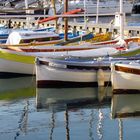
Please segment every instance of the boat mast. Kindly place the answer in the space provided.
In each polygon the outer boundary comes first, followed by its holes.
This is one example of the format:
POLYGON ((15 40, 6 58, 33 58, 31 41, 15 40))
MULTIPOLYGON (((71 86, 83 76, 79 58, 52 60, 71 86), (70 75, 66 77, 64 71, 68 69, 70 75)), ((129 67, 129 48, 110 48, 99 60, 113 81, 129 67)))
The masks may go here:
POLYGON ((70 140, 70 135, 69 122, 69 118, 68 109, 66 105, 65 115, 66 129, 66 140, 70 140))
POLYGON ((123 39, 124 39, 124 19, 123 6, 123 0, 120 0, 120 38, 123 39))
POLYGON ((118 120, 119 126, 119 140, 123 140, 123 123, 122 119, 119 118, 118 120))
POLYGON ((98 20, 99 12, 99 0, 97 0, 96 13, 96 24, 98 24, 98 20))
POLYGON ((52 111, 51 122, 50 123, 51 129, 49 137, 49 140, 52 140, 53 139, 53 135, 55 126, 55 115, 54 110, 52 111))
MULTIPOLYGON (((28 17, 26 17, 26 24, 28 29, 30 24, 30 22, 29 24, 30 18, 28 17)), ((30 8, 28 6, 28 0, 25 0, 25 9, 26 9, 30 8)), ((26 14, 29 14, 29 10, 26 10, 26 14)))
MULTIPOLYGON (((56 15, 56 9, 55 4, 55 0, 51 0, 52 7, 54 12, 54 15, 56 15)), ((57 24, 58 26, 57 22, 58 20, 56 18, 55 23, 55 24, 56 31, 58 27, 57 24)))
MULTIPOLYGON (((68 39, 67 35, 68 31, 68 18, 66 16, 64 19, 65 26, 64 24, 64 41, 67 41, 68 39)), ((64 13, 68 12, 68 0, 64 0, 64 13)))
POLYGON ((21 115, 21 117, 18 123, 19 123, 19 125, 18 129, 19 129, 17 133, 16 131, 16 136, 14 138, 15 140, 21 135, 21 131, 22 132, 26 134, 28 131, 27 129, 28 127, 27 123, 28 125, 28 120, 29 106, 29 102, 27 99, 26 104, 26 106, 25 106, 21 115))
POLYGON ((86 13, 87 8, 86 7, 86 0, 84 0, 84 28, 86 32, 87 28, 87 24, 86 13))

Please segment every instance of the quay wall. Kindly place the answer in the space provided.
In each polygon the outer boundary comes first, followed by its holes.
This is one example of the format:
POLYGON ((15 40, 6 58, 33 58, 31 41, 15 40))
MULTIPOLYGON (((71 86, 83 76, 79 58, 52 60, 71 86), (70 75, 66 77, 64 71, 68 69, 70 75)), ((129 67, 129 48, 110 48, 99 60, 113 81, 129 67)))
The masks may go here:
MULTIPOLYGON (((92 22, 88 22, 86 25, 86 28, 89 32, 98 33, 105 33, 109 31, 112 31, 114 35, 119 33, 119 27, 112 25, 114 24, 108 23, 102 23, 96 24, 92 22)), ((25 28, 27 27, 27 23, 25 19, 0 19, 0 24, 3 24, 11 27, 12 28, 25 28)), ((125 26, 124 29, 125 30, 124 33, 125 35, 134 36, 140 36, 140 27, 138 26, 125 26)), ((68 22, 69 28, 69 29, 82 30, 84 30, 85 28, 85 24, 82 22, 78 22, 70 21, 68 22)), ((53 21, 48 22, 44 23, 38 25, 37 22, 37 20, 30 20, 30 25, 31 29, 33 27, 39 26, 40 27, 46 27, 55 26, 55 22, 53 21)), ((58 29, 63 30, 64 28, 64 22, 60 22, 62 23, 58 25, 58 29)))

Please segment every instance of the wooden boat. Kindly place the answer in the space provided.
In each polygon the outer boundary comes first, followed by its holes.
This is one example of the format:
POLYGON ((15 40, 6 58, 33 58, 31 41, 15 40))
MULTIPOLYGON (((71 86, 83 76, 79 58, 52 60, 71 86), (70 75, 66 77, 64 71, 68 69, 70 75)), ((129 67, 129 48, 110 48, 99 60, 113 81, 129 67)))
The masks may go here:
POLYGON ((88 47, 84 45, 76 46, 48 46, 50 47, 43 46, 19 47, 8 47, 4 46, 4 48, 1 48, 0 51, 0 72, 3 73, 11 73, 30 74, 35 74, 34 65, 35 57, 40 57, 38 56, 45 57, 69 57, 71 56, 76 57, 83 57, 87 58, 88 57, 97 58, 103 56, 122 56, 124 55, 129 56, 127 55, 132 56, 140 53, 140 47, 134 44, 134 46, 131 44, 129 49, 124 49, 109 47, 96 49, 92 49, 90 48, 94 46, 90 46, 88 47))
POLYGON ((38 42, 49 41, 58 40, 60 39, 59 34, 53 33, 55 32, 41 31, 25 30, 23 31, 13 31, 9 36, 7 40, 6 44, 11 45, 13 45, 25 43, 38 42))
POLYGON ((54 37, 59 38, 56 40, 60 39, 59 35, 55 34, 52 29, 52 27, 43 28, 37 29, 12 29, 7 27, 6 29, 6 27, 3 29, 0 28, 0 37, 1 41, 0 43, 4 43, 5 45, 5 43, 10 45, 13 44, 13 45, 18 44, 25 43, 34 42, 36 42, 34 41, 39 42, 44 40, 48 41, 46 40, 53 40, 56 38, 54 37), (52 34, 49 39, 49 35, 51 31, 52 34), (52 39, 50 38, 53 37, 52 39), (45 34, 46 32, 46 36, 45 34), (8 42, 7 40, 8 38, 8 42), (12 41, 13 39, 13 43, 12 41), (42 40, 41 39, 42 37, 42 40))
MULTIPOLYGON (((115 44, 115 45, 98 45, 98 47, 93 45, 90 45, 86 46, 86 44, 82 44, 84 45, 74 46, 52 46, 54 47, 47 50, 44 49, 43 51, 45 51, 47 57, 70 57, 68 56, 75 57, 80 57, 87 58, 92 57, 90 58, 96 57, 113 56, 133 56, 140 53, 140 47, 135 44, 129 47, 129 49, 119 46, 115 44), (110 47, 105 47, 108 46, 110 47), (94 49, 97 48, 99 49, 94 49), (116 49, 115 47, 116 46, 116 49)), ((21 49, 27 52, 30 51, 29 49, 25 48, 21 49)), ((37 47, 38 48, 33 48, 35 49, 31 51, 38 51, 39 48, 37 47)), ((42 51, 42 49, 40 47, 40 51, 42 51)))
MULTIPOLYGON (((79 42, 84 41, 92 42, 91 41, 91 40, 94 36, 94 34, 92 33, 84 33, 80 35, 78 34, 73 34, 72 32, 68 32, 68 41, 64 42, 63 37, 64 39, 64 33, 57 34, 54 32, 49 32, 44 30, 44 31, 38 29, 37 31, 35 30, 16 30, 10 31, 13 33, 1 33, 0 36, 0 43, 3 44, 1 45, 6 44, 6 46, 11 46, 11 45, 16 47, 19 46, 26 46, 24 47, 32 46, 43 45, 41 46, 53 44, 62 45, 66 45, 72 43, 79 44, 79 42)), ((104 40, 106 40, 106 35, 107 37, 108 41, 110 38, 105 34, 101 37, 105 36, 105 38, 104 40)), ((99 40, 100 39, 96 40, 99 41, 99 40)), ((100 40, 102 41, 104 39, 100 40)))
POLYGON ((111 80, 113 88, 113 92, 116 93, 121 93, 125 92, 129 93, 140 92, 140 61, 138 60, 139 61, 135 61, 126 63, 122 62, 124 63, 116 63, 111 65, 111 80))
POLYGON ((140 59, 135 57, 127 58, 123 57, 119 58, 110 58, 108 57, 106 58, 86 60, 81 59, 77 58, 70 58, 62 60, 63 59, 57 59, 37 58, 36 61, 36 77, 37 87, 41 88, 46 87, 62 87, 85 86, 103 86, 109 84, 111 81, 110 77, 111 75, 110 70, 110 66, 111 62, 125 61, 129 61, 135 59, 140 59))
POLYGON ((89 63, 90 62, 84 63, 80 63, 79 66, 77 61, 77 63, 74 61, 70 61, 66 63, 66 61, 50 60, 43 59, 39 58, 37 58, 36 61, 36 77, 37 87, 41 88, 46 87, 72 87, 93 86, 97 86, 97 73, 100 68, 106 71, 101 74, 104 75, 102 79, 104 83, 105 82, 108 83, 109 81, 110 70, 109 65, 105 66, 105 63, 103 66, 103 63, 97 61, 97 62, 92 61, 89 63))
MULTIPOLYGON (((68 42, 61 42, 62 40, 39 42, 24 43, 20 44, 12 45, 6 44, 2 44, 1 43, 0 48, 11 48, 16 49, 17 47, 23 51, 30 52, 50 52, 67 51, 86 50, 90 49, 105 48, 113 48, 122 49, 122 50, 125 49, 121 43, 118 43, 118 40, 113 40, 100 42, 94 43, 87 42, 88 41, 86 40, 91 40, 92 37, 93 39, 93 35, 91 32, 80 37, 76 37, 67 41, 68 42), (79 39, 80 43, 71 43, 77 41, 78 41, 79 39), (55 43, 59 43, 56 41, 60 41, 61 43, 54 45, 55 43), (86 42, 81 41, 84 40, 86 41, 86 42)), ((125 48, 126 46, 129 47, 138 44, 140 40, 139 37, 135 37, 131 38, 128 38, 124 40, 125 44, 125 48)), ((105 53, 102 55, 107 55, 107 53, 110 54, 108 51, 108 49, 106 49, 105 53)), ((115 49, 113 50, 117 51, 115 49)))
POLYGON ((7 46, 20 47, 25 46, 23 47, 36 46, 47 46, 53 44, 62 45, 66 45, 71 43, 83 41, 87 41, 93 38, 94 36, 94 34, 92 33, 87 33, 77 36, 79 35, 75 36, 69 35, 68 37, 68 41, 64 42, 64 41, 61 35, 54 33, 56 32, 40 31, 20 31, 22 32, 17 31, 13 31, 9 36, 6 42, 6 44, 2 44, 1 46, 7 46))
POLYGON ((112 118, 128 118, 132 117, 134 119, 135 117, 135 119, 139 117, 140 117, 140 94, 137 92, 133 92, 133 94, 129 94, 126 92, 123 94, 113 94, 111 104, 111 114, 112 118))
POLYGON ((51 46, 47 48, 38 48, 37 46, 37 50, 35 47, 26 48, 28 47, 17 48, 13 47, 1 48, 0 51, 0 72, 10 72, 14 73, 31 74, 35 74, 34 71, 34 65, 35 57, 40 57, 38 56, 47 57, 70 57, 70 56, 77 57, 85 57, 85 58, 89 57, 93 58, 98 57, 96 58, 103 56, 115 56, 132 55, 139 54, 140 52, 140 47, 133 47, 127 50, 119 50, 115 48, 107 47, 109 48, 90 49, 86 50, 85 46, 80 46, 75 48, 75 46, 55 46, 55 48, 51 48, 51 46))
MULTIPOLYGON (((20 30, 14 30, 10 32, 12 33, 8 34, 7 35, 7 40, 6 44, 9 45, 19 45, 17 44, 23 45, 23 44, 27 45, 31 43, 35 45, 39 45, 37 44, 44 45, 45 43, 48 44, 54 44, 58 43, 63 42, 64 34, 65 33, 54 33, 56 32, 52 29, 51 28, 53 27, 47 27, 49 28, 45 28, 30 30, 31 29, 22 30, 18 29, 20 30)), ((95 36, 91 33, 84 33, 80 35, 81 34, 73 34, 72 32, 68 32, 68 40, 69 38, 71 42, 80 41, 80 40, 83 41, 90 39, 91 39, 95 36)), ((2 36, 5 36, 5 34, 2 34, 2 36)), ((67 45, 67 42, 66 43, 67 45)))
MULTIPOLYGON (((133 38, 128 38, 124 40, 125 44, 123 44, 121 43, 116 40, 107 41, 95 43, 91 43, 85 42, 81 43, 78 45, 72 44, 74 45, 63 45, 70 42, 70 40, 67 42, 63 42, 59 44, 54 45, 49 44, 47 46, 45 42, 44 42, 24 44, 12 45, 3 44, 2 43, 1 48, 7 48, 15 50, 19 50, 27 52, 54 52, 56 56, 61 56, 66 55, 65 50, 70 52, 67 52, 67 55, 72 55, 73 53, 73 56, 76 55, 80 57, 82 55, 80 54, 79 54, 78 50, 83 50, 96 49, 98 50, 87 51, 88 54, 84 55, 83 53, 82 57, 96 57, 110 55, 117 55, 121 54, 126 55, 133 55, 139 53, 138 51, 139 49, 139 41, 140 41, 139 37, 135 37, 133 38), (133 54, 130 54, 130 52, 134 52, 134 50, 137 51, 133 54), (93 55, 93 52, 97 52, 95 53, 93 55), (74 54, 73 51, 76 51, 74 54), (19 47, 18 48, 18 49, 15 48, 19 47), (60 52, 62 53, 57 53, 60 52), (71 53, 72 50, 72 54, 71 53), (103 51, 100 51, 101 50, 103 51)), ((93 34, 92 34, 88 33, 90 34, 84 35, 82 36, 82 40, 87 40, 93 37, 93 34)), ((78 39, 76 36, 75 38, 71 39, 76 41, 78 39)), ((45 53, 50 56, 52 55, 49 53, 45 53)), ((49 40, 48 44, 50 42, 49 40)))

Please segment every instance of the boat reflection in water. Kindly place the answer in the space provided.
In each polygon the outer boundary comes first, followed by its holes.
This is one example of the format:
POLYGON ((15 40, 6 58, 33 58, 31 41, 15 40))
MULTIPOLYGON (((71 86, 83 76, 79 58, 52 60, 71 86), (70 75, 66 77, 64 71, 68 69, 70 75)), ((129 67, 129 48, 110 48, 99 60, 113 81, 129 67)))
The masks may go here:
POLYGON ((127 94, 128 93, 124 94, 113 94, 112 100, 111 107, 112 118, 120 118, 135 117, 140 117, 140 94, 135 93, 131 94, 127 94))
POLYGON ((84 127, 86 128, 85 131, 88 131, 88 137, 90 137, 90 139, 94 139, 93 129, 96 125, 95 124, 95 118, 97 117, 96 123, 97 123, 96 133, 98 138, 102 138, 103 136, 102 128, 103 126, 102 122, 104 117, 103 116, 102 108, 108 108, 110 107, 111 99, 111 88, 106 89, 105 87, 101 88, 93 88, 87 87, 89 88, 63 88, 59 89, 55 88, 37 88, 36 93, 36 103, 37 111, 44 111, 44 110, 52 112, 50 124, 51 127, 50 130, 49 138, 51 139, 55 136, 54 132, 54 128, 56 128, 59 126, 57 125, 61 123, 61 120, 58 115, 59 113, 58 112, 64 113, 64 117, 65 125, 64 127, 66 132, 66 139, 69 140, 70 138, 70 132, 72 133, 73 130, 75 125, 78 121, 77 119, 82 119, 80 122, 80 127, 84 127), (85 121, 88 123, 84 123, 85 118, 84 118, 86 115, 86 118, 89 114, 89 120, 85 121), (74 118, 74 113, 76 113, 76 116, 74 118), (69 124, 71 121, 71 125, 69 125, 69 124), (86 127, 88 125, 88 130, 86 127), (74 125, 72 122, 75 122, 74 125), (96 110, 97 112, 94 111, 96 110), (94 126, 93 124, 94 121, 94 126))
POLYGON ((35 77, 27 76, 26 77, 22 77, 10 78, 0 78, 0 102, 1 100, 0 104, 6 102, 12 101, 20 98, 24 98, 33 97, 35 92, 35 77))
POLYGON ((0 124, 1 122, 0 129, 0 139, 11 139, 10 134, 13 134, 14 139, 16 140, 22 134, 27 134, 28 130, 28 122, 29 104, 29 100, 35 96, 35 77, 31 76, 27 76, 25 77, 12 77, 8 78, 2 77, 0 79, 0 117, 1 115, 0 124))
MULTIPOLYGON (((138 130, 135 127, 134 131, 130 125, 129 127, 132 129, 125 129, 129 126, 126 126, 130 124, 125 123, 130 121, 130 118, 133 123, 136 118, 139 120, 140 116, 140 94, 138 93, 129 94, 127 93, 122 94, 121 92, 121 94, 117 93, 118 94, 113 94, 111 104, 111 114, 113 119, 116 119, 116 117, 118 121, 119 135, 119 139, 122 140, 123 140, 125 136, 126 137, 124 133, 124 131, 128 130, 127 131, 127 136, 128 134, 130 138, 131 136, 136 131, 138 130), (126 120, 127 118, 127 122, 126 120)), ((140 125, 138 124, 137 124, 138 126, 140 125)), ((136 122, 138 123, 137 120, 136 122)))
MULTIPOLYGON (((92 105, 92 107, 100 106, 109 105, 111 100, 111 92, 107 92, 105 89, 105 87, 97 88, 93 88, 88 87, 84 88, 63 88, 59 89, 55 88, 37 88, 36 93, 36 106, 38 110, 44 109, 48 110, 50 108, 48 107, 53 107, 57 105, 58 109, 60 109, 63 107, 65 107, 62 109, 68 108, 72 108, 80 107, 83 105, 84 107, 90 105, 92 105)), ((107 87, 109 88, 107 90, 111 91, 111 87, 107 87)), ((56 110, 58 111, 60 110, 56 110)))

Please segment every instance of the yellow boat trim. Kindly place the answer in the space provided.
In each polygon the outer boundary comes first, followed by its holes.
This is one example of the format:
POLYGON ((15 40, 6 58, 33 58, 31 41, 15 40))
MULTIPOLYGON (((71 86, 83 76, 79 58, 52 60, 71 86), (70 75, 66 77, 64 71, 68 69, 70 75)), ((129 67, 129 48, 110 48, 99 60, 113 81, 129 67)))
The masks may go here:
POLYGON ((103 34, 97 34, 91 39, 86 42, 89 42, 94 43, 99 42, 111 40, 112 36, 112 33, 110 32, 103 34))
POLYGON ((30 56, 18 54, 11 53, 3 50, 0 50, 0 59, 3 59, 11 61, 25 63, 30 64, 34 64, 35 58, 35 56, 30 56))

